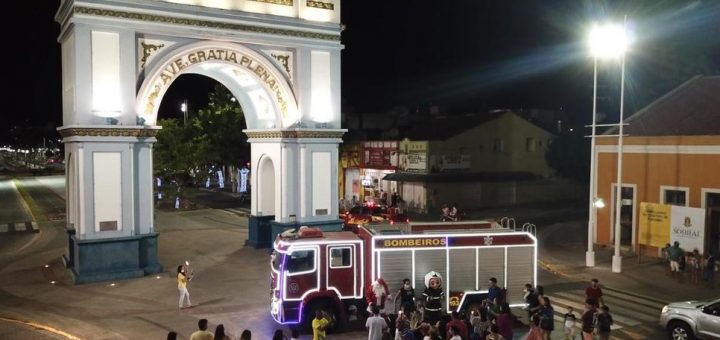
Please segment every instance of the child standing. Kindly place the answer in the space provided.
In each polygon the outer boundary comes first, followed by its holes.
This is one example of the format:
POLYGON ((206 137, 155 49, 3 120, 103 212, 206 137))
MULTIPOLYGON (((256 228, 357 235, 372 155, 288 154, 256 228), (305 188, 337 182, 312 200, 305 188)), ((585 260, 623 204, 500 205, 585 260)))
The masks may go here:
POLYGON ((567 312, 564 316, 564 325, 563 323, 564 329, 565 339, 570 339, 575 340, 576 324, 576 318, 573 307, 568 307, 567 312))

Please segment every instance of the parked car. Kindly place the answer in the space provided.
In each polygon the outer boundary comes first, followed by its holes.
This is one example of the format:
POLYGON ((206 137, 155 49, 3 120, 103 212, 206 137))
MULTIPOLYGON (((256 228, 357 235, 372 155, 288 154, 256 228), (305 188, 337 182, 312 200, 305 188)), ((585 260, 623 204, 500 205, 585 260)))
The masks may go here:
POLYGON ((709 302, 699 301, 688 301, 671 303, 663 307, 660 317, 660 325, 666 329, 670 338, 675 340, 698 339, 716 339, 720 338, 720 298, 709 302))
POLYGON ((395 208, 384 206, 386 205, 379 205, 372 203, 370 204, 358 205, 341 214, 340 218, 344 220, 346 225, 351 224, 365 224, 377 222, 383 222, 396 223, 401 222, 406 223, 410 221, 408 215, 397 213, 395 208))

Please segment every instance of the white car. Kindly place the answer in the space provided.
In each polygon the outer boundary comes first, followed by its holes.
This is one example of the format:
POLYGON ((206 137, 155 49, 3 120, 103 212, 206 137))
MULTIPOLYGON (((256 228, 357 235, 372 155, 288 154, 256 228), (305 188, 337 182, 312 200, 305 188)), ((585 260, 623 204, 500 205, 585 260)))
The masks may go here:
POLYGON ((663 307, 660 317, 660 325, 667 329, 670 338, 674 340, 707 339, 720 339, 720 298, 709 302, 697 301, 688 301, 671 303, 663 307))

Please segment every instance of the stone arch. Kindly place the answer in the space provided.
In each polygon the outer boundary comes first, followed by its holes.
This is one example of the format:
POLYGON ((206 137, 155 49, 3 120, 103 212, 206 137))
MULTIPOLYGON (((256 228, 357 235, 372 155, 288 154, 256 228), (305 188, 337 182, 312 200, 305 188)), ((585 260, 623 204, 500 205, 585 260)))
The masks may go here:
POLYGON ((292 86, 282 73, 270 59, 247 47, 236 43, 212 41, 202 41, 177 46, 154 59, 148 69, 137 94, 136 105, 136 112, 145 125, 155 125, 161 100, 174 80, 182 74, 193 73, 210 77, 223 84, 239 101, 245 114, 248 129, 253 130, 273 128, 286 128, 297 124, 300 120, 300 113, 292 86))

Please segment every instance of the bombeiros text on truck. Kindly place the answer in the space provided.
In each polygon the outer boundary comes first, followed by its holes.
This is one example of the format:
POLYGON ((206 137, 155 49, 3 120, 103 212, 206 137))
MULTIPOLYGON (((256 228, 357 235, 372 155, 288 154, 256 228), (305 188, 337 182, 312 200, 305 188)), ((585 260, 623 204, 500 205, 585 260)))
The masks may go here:
MULTIPOLYGON (((523 305, 522 291, 526 283, 537 285, 537 241, 532 233, 505 228, 494 222, 482 221, 414 223, 401 226, 378 225, 358 226, 349 231, 323 232, 318 229, 301 227, 299 231, 288 231, 277 236, 271 258, 271 315, 278 323, 307 326, 313 319, 316 310, 321 310, 335 319, 337 326, 343 326, 352 310, 360 311, 367 307, 366 294, 370 285, 381 277, 393 293, 399 289, 403 279, 408 278, 417 293, 424 291, 426 273, 435 272, 441 275, 444 294, 441 304, 446 312, 467 310, 487 297, 488 290, 487 283, 492 276, 498 279, 498 285, 507 290, 506 301, 512 305, 523 305)), ((385 312, 394 313, 398 305, 389 303, 385 305, 385 312)))

